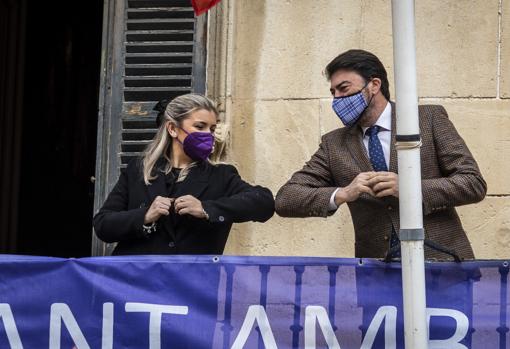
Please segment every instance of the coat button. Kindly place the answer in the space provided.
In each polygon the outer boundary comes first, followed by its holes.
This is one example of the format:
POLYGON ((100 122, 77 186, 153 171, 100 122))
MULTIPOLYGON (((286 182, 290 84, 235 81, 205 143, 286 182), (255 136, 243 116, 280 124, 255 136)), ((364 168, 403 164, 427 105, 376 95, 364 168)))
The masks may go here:
POLYGON ((175 247, 175 243, 173 242, 169 242, 168 246, 172 248, 175 247))
POLYGON ((224 222, 225 219, 224 216, 219 216, 218 219, 220 222, 224 222))
POLYGON ((388 205, 387 209, 391 211, 392 209, 393 211, 393 207, 390 205, 388 205))
POLYGON ((385 241, 388 241, 389 240, 389 236, 387 235, 385 235, 384 238, 385 241))

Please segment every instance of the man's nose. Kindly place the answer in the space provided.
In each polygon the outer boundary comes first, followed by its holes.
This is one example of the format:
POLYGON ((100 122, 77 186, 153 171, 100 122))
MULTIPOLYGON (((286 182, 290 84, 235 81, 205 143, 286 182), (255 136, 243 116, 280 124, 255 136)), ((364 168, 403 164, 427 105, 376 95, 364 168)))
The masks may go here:
POLYGON ((343 95, 343 93, 342 93, 337 90, 334 91, 334 96, 335 98, 340 97, 344 96, 343 95))

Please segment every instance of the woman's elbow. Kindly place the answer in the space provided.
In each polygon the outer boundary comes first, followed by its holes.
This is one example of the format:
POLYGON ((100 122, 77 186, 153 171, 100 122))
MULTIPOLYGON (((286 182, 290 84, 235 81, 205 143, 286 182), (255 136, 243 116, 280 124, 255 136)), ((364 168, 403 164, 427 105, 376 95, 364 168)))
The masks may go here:
POLYGON ((266 222, 267 221, 274 215, 275 209, 275 201, 273 195, 271 191, 267 189, 267 190, 264 194, 264 202, 261 206, 264 208, 261 215, 258 220, 258 221, 262 222, 266 222))
POLYGON ((93 228, 96 236, 102 241, 106 243, 112 243, 117 242, 110 233, 109 235, 108 233, 108 229, 104 226, 106 225, 104 221, 104 215, 98 214, 95 215, 93 219, 93 228))

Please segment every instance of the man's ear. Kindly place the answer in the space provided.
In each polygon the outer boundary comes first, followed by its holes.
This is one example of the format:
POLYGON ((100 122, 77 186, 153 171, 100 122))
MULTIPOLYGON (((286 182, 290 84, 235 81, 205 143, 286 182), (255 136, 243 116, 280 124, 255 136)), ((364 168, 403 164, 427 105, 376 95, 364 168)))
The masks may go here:
POLYGON ((381 90, 381 86, 382 84, 381 79, 377 78, 373 78, 371 81, 370 87, 369 87, 371 92, 375 95, 376 94, 381 90))

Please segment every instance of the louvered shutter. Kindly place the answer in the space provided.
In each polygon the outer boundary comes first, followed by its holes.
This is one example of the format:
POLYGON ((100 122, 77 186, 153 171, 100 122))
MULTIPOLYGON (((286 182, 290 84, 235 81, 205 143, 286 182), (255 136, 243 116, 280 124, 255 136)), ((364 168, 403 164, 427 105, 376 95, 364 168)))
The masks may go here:
MULTIPOLYGON (((117 179, 120 170, 133 158, 139 156, 156 133, 154 105, 162 98, 169 99, 190 92, 205 93, 205 39, 206 15, 195 18, 190 0, 110 0, 105 2, 105 17, 103 29, 103 70, 100 99, 98 138, 98 150, 96 172, 95 211, 99 208, 117 179)), ((93 255, 107 254, 109 249, 94 237, 93 246, 93 255)))

